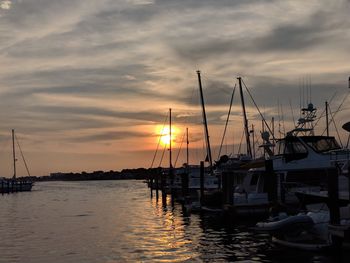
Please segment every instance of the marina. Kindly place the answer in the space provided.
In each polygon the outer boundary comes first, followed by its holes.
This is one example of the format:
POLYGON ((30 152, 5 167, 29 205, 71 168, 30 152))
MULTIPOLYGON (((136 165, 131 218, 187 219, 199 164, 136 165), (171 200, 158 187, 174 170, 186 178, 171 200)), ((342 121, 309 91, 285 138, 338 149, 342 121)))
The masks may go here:
MULTIPOLYGON (((277 140, 273 131, 261 113, 262 128, 261 135, 263 142, 259 147, 263 150, 261 155, 257 155, 257 148, 249 130, 243 91, 243 84, 250 95, 249 91, 241 77, 237 77, 241 102, 246 151, 236 156, 232 154, 219 156, 218 160, 213 161, 200 71, 197 72, 204 130, 205 152, 206 157, 197 165, 189 164, 189 136, 186 128, 186 162, 179 168, 173 158, 173 110, 169 108, 167 139, 163 144, 168 148, 168 167, 152 167, 156 159, 160 141, 164 134, 160 135, 157 149, 149 169, 140 168, 136 174, 141 180, 104 180, 109 178, 122 179, 127 173, 107 172, 97 171, 89 174, 85 172, 75 175, 78 181, 74 183, 60 181, 60 179, 73 180, 72 174, 54 173, 52 179, 57 181, 43 182, 31 193, 33 182, 25 178, 37 179, 31 176, 18 141, 17 142, 29 177, 17 178, 15 141, 16 137, 12 129, 13 178, 1 178, 1 188, 2 200, 6 202, 43 194, 59 194, 58 201, 64 196, 63 206, 58 208, 58 216, 62 217, 67 206, 77 206, 80 201, 89 208, 72 217, 86 217, 95 216, 95 205, 106 203, 105 210, 114 206, 113 199, 117 206, 110 211, 104 210, 98 216, 107 217, 122 214, 107 227, 120 229, 127 239, 118 240, 117 236, 109 237, 122 246, 116 255, 113 251, 119 247, 114 244, 112 251, 106 251, 106 244, 99 248, 104 255, 108 255, 111 262, 128 261, 152 262, 157 261, 238 261, 251 260, 259 262, 293 262, 268 253, 284 251, 290 253, 294 250, 306 251, 310 257, 315 255, 338 260, 348 257, 350 242, 350 232, 349 149, 339 145, 334 136, 315 134, 316 109, 311 102, 301 109, 301 116, 293 129, 277 140), (129 220, 144 220, 141 210, 143 206, 149 208, 147 218, 154 208, 152 223, 170 216, 172 234, 181 236, 181 240, 162 237, 171 248, 164 248, 163 240, 159 240, 159 251, 149 243, 146 235, 145 245, 135 237, 125 233, 124 227, 133 232, 150 231, 141 227, 138 222, 131 226, 129 220), (236 236, 242 235, 249 240, 249 246, 254 247, 257 254, 247 253, 242 257, 233 247, 246 241, 238 240, 236 236), (191 222, 193 217, 200 223, 194 229, 206 237, 198 243, 187 235, 187 221, 191 222), (202 242, 207 242, 213 237, 204 235, 207 228, 219 229, 220 234, 214 233, 213 240, 202 254, 202 242), (209 251, 220 245, 225 235, 230 238, 226 241, 230 249, 218 252, 213 256, 209 251), (128 242, 132 242, 133 256, 126 255, 128 242), (201 254, 186 245, 194 243, 200 247, 201 254), (63 193, 59 193, 56 187, 61 185, 63 193), (120 224, 121 221, 129 222, 125 225, 120 224), (133 215, 129 219, 127 213, 133 215), (141 218, 135 216, 141 214, 141 218), (177 227, 181 229, 179 234, 177 227)), ((74 252, 66 252, 67 247, 62 247, 68 261, 71 253, 75 255, 72 260, 81 260, 83 252, 78 252, 81 248, 75 248, 74 252)), ((93 233, 105 229, 92 224, 86 234, 82 228, 78 229, 79 237, 93 233)), ((156 229, 151 228, 150 238, 155 232, 165 232, 168 225, 156 229)), ((62 231, 72 231, 75 222, 67 220, 68 228, 62 231)), ((350 134, 349 122, 342 124, 343 129, 350 134)), ((98 258, 90 255, 84 259, 98 262, 98 258)), ((8 262, 16 262, 16 258, 12 258, 8 255, 8 262)), ((3 247, 5 256, 10 243, 3 247)), ((37 258, 31 262, 40 262, 44 259, 37 258)), ((53 260, 58 260, 59 256, 55 254, 53 260)), ((100 239, 93 242, 106 242, 100 239)), ((163 150, 161 161, 165 158, 163 150)), ((22 255, 16 255, 23 261, 22 255)), ((261 112, 254 101, 258 112, 261 112)), ((58 223, 52 218, 54 224, 58 223)))
POLYGON ((317 263, 350 262, 350 49, 350 0, 269 1, 253 0, 246 1, 92 0, 87 1, 71 0, 0 0, 0 263, 231 262, 308 262, 317 263))
MULTIPOLYGON (((315 135, 316 109, 310 101, 307 106, 301 109, 300 117, 294 128, 286 133, 284 138, 275 139, 275 134, 271 134, 273 140, 269 141, 270 133, 274 128, 270 128, 252 97, 252 99, 262 119, 262 134, 264 153, 261 157, 255 157, 255 147, 252 147, 242 87, 242 77, 237 78, 239 86, 246 143, 246 163, 236 159, 235 165, 226 167, 225 163, 229 161, 228 156, 221 156, 214 168, 210 146, 208 128, 200 71, 197 71, 204 129, 204 135, 206 143, 206 168, 205 162, 201 161, 199 167, 190 166, 186 162, 182 168, 174 168, 172 164, 172 150, 171 146, 172 136, 172 112, 169 108, 169 168, 162 173, 149 178, 148 183, 152 196, 155 188, 157 201, 161 190, 163 206, 170 193, 172 205, 176 200, 183 204, 185 209, 190 212, 195 211, 221 214, 233 221, 241 220, 248 217, 251 221, 267 220, 256 224, 255 230, 270 234, 274 242, 294 249, 309 250, 339 249, 346 248, 350 245, 350 191, 349 168, 350 152, 348 148, 344 148, 339 145, 335 138, 329 135, 328 102, 325 103, 327 136, 315 135), (188 182, 194 180, 194 168, 199 174, 199 184, 195 187, 188 182), (323 208, 313 211, 307 206, 314 205, 323 208)), ((350 132, 349 121, 342 126, 345 131, 350 132)), ((249 95, 251 95, 246 85, 244 84, 249 95)))

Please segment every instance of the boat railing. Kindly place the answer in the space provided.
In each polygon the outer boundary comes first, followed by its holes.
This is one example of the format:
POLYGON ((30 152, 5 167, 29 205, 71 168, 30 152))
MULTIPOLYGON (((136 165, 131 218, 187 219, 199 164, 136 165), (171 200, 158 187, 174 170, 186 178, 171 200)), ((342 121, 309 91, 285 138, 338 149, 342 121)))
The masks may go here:
POLYGON ((344 161, 349 160, 350 156, 350 149, 341 149, 337 150, 333 150, 328 153, 330 153, 330 157, 332 161, 344 161))
POLYGON ((339 168, 342 174, 348 174, 349 172, 349 167, 350 153, 350 149, 342 149, 340 150, 331 151, 330 154, 330 158, 331 162, 334 166, 339 168))
POLYGON ((287 192, 304 191, 317 190, 321 190, 322 187, 320 186, 311 185, 306 183, 294 182, 283 182, 282 185, 283 189, 287 192))

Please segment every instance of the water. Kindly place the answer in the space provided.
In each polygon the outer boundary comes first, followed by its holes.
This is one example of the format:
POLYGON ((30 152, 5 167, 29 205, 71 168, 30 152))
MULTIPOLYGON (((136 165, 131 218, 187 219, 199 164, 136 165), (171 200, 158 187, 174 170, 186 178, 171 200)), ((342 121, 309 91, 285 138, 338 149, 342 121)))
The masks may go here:
POLYGON ((334 262, 332 255, 296 252, 275 247, 269 242, 269 237, 251 232, 246 226, 226 222, 224 218, 196 214, 185 215, 179 205, 163 207, 155 198, 151 199, 146 185, 140 181, 124 181, 55 182, 36 183, 32 191, 0 196, 0 262, 26 262, 30 263, 53 262, 101 262, 105 263, 120 262, 264 262, 334 262))

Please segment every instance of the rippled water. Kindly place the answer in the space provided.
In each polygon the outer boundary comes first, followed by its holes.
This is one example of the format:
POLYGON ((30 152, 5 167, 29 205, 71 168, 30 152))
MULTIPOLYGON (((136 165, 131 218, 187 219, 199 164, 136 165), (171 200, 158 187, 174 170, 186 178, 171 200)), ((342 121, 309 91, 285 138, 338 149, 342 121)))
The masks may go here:
POLYGON ((333 262, 334 258, 330 255, 295 252, 275 247, 270 244, 268 236, 252 233, 246 226, 234 224, 221 217, 195 214, 187 215, 183 213, 180 205, 171 206, 169 201, 166 208, 154 198, 152 200, 146 186, 141 181, 126 181, 53 182, 36 183, 32 192, 26 192, 0 196, 0 262, 101 262, 105 263, 120 262, 214 262, 240 261, 245 262, 333 262))

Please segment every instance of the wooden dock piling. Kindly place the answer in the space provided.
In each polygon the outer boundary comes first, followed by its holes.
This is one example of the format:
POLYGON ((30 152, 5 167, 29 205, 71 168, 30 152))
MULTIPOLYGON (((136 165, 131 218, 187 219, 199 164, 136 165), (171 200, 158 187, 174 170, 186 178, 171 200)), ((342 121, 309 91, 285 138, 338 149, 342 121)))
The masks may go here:
POLYGON ((161 183, 162 199, 162 203, 163 207, 166 207, 166 178, 165 174, 162 174, 160 175, 161 179, 160 177, 161 183))
POLYGON ((223 173, 222 176, 222 181, 223 199, 223 204, 235 205, 234 204, 233 192, 234 178, 234 174, 228 173, 223 173))
POLYGON ((268 188, 268 200, 273 203, 277 202, 277 177, 274 171, 273 165, 273 161, 271 160, 265 160, 265 181, 268 188))
POLYGON ((155 175, 155 181, 156 195, 156 199, 158 202, 159 196, 159 174, 155 175))
POLYGON ((151 175, 150 182, 150 190, 151 198, 153 198, 153 189, 154 185, 152 184, 154 184, 153 179, 154 181, 153 175, 151 175))
POLYGON ((329 199, 328 203, 330 214, 330 223, 333 224, 339 224, 340 222, 339 198, 338 175, 338 169, 335 168, 328 171, 328 199, 329 199))
POLYGON ((204 163, 202 160, 200 163, 200 202, 202 205, 204 198, 204 163))
POLYGON ((183 198, 186 198, 184 197, 188 196, 189 192, 189 175, 187 171, 181 175, 181 179, 182 193, 183 198))

